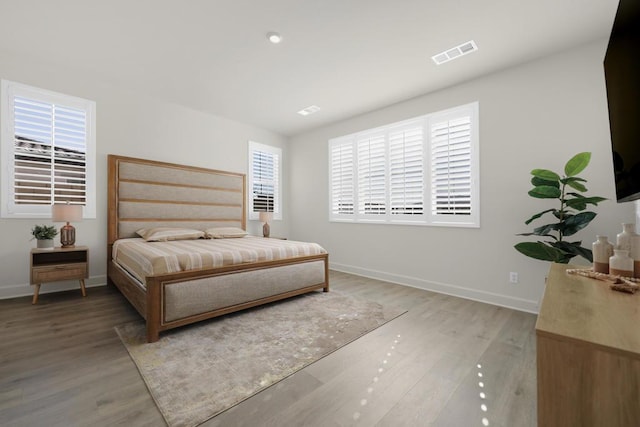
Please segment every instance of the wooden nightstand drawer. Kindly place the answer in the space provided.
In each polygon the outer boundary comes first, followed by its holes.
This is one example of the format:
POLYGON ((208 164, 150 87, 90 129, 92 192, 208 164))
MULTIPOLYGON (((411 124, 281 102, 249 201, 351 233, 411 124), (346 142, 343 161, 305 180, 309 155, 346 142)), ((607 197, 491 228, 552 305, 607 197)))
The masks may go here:
POLYGON ((46 282, 50 282, 63 280, 82 279, 87 278, 87 266, 85 262, 81 264, 50 265, 45 267, 34 267, 32 270, 32 274, 31 283, 34 284, 46 282))

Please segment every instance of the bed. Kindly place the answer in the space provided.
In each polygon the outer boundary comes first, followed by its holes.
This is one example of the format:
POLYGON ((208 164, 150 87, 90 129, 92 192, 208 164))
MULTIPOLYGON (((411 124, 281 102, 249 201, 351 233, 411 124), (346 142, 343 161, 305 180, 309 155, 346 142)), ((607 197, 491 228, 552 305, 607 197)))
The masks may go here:
POLYGON ((197 230, 246 230, 246 208, 245 175, 189 166, 114 155, 108 155, 108 283, 115 285, 146 321, 147 342, 158 341, 160 332, 229 313, 317 290, 329 291, 328 270, 328 254, 317 244, 251 236, 215 239, 191 238, 187 240, 148 242, 136 233, 139 229, 162 230, 166 228, 197 230))

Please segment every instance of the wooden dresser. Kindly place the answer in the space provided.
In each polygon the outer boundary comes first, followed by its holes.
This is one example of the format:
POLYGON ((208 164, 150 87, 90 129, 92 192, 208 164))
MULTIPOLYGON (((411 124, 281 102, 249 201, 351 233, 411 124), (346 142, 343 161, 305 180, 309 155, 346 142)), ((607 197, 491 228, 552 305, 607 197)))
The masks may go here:
POLYGON ((565 270, 573 266, 552 263, 536 325, 538 406, 538 425, 546 427, 561 426, 605 426, 609 427, 640 426, 640 292, 633 295, 612 291, 607 283, 579 276, 566 274, 565 270))

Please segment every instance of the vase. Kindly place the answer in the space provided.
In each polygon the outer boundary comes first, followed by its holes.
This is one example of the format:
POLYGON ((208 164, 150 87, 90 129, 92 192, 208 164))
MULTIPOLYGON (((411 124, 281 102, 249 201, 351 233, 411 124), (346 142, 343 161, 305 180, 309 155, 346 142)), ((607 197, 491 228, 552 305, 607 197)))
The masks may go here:
POLYGON ((610 274, 619 276, 624 277, 632 277, 633 275, 634 263, 627 250, 618 249, 614 249, 614 254, 609 260, 609 266, 610 274))
POLYGON ((52 239, 37 239, 37 248, 42 249, 53 249, 54 245, 54 240, 52 239))
POLYGON ((613 244, 609 242, 607 236, 603 236, 597 235, 597 240, 592 244, 593 260, 593 268, 595 272, 609 274, 609 259, 614 253, 614 248, 613 244))
POLYGON ((640 235, 634 234, 631 238, 631 243, 630 247, 631 247, 629 256, 634 262, 634 273, 633 277, 640 278, 640 235))
POLYGON ((635 224, 631 223, 622 223, 623 231, 617 235, 617 249, 627 250, 627 251, 631 252, 631 243, 633 239, 633 236, 637 236, 635 229, 635 224))

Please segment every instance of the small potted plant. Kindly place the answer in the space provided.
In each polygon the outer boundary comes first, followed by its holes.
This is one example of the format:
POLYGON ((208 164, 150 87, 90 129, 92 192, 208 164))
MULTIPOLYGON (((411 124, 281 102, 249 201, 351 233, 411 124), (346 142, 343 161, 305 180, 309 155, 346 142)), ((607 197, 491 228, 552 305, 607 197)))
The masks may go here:
POLYGON ((54 247, 54 243, 53 239, 58 233, 57 229, 53 226, 41 225, 36 225, 31 231, 33 238, 37 240, 37 248, 45 249, 54 247))

